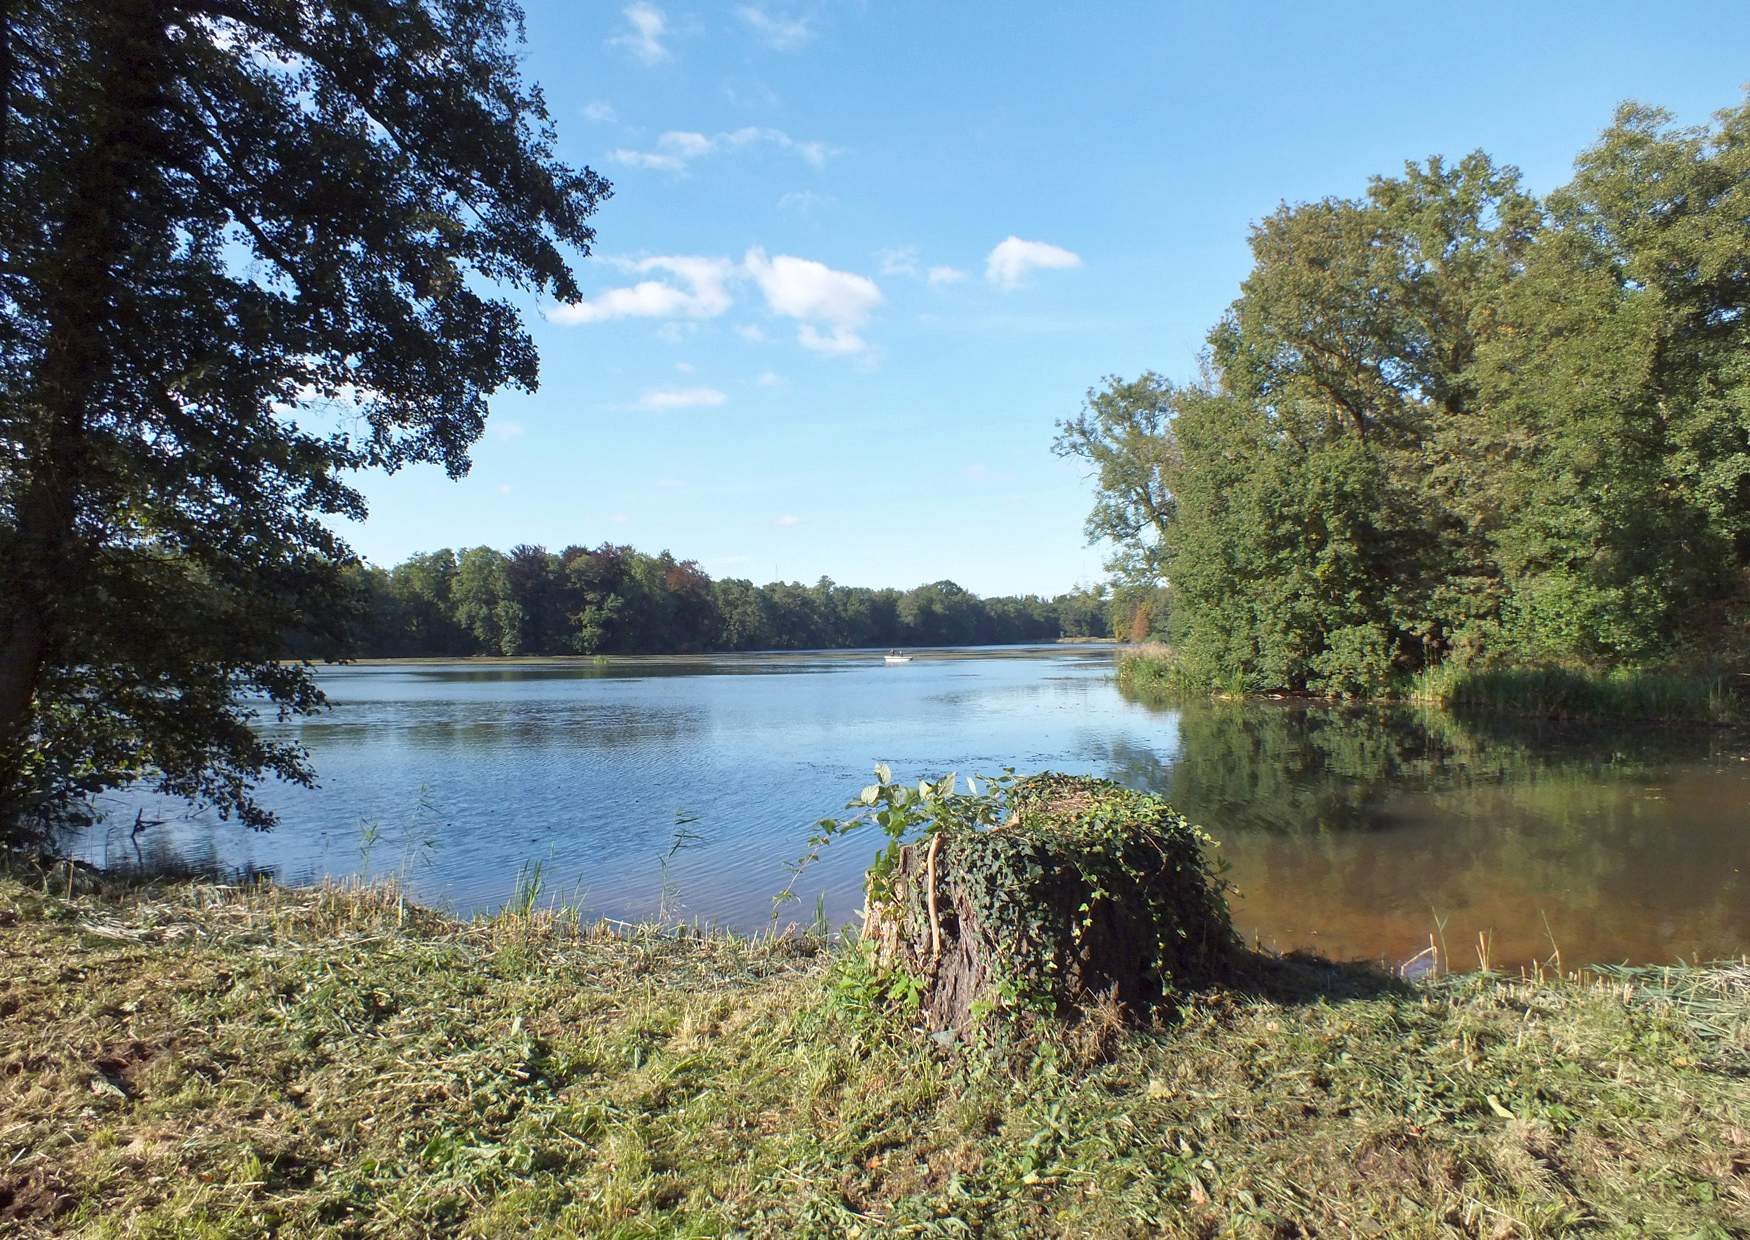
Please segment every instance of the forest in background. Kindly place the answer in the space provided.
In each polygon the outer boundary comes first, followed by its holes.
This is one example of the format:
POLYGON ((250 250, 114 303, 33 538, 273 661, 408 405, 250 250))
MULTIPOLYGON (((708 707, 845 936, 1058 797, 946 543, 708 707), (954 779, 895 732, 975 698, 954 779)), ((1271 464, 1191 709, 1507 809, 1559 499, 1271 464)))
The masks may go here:
POLYGON ((903 590, 842 586, 824 577, 812 585, 778 581, 761 586, 739 578, 712 579, 696 562, 605 543, 597 547, 570 546, 558 553, 523 544, 506 553, 485 546, 416 554, 392 569, 357 564, 348 569, 356 608, 339 641, 294 640, 295 654, 325 657, 430 657, 676 653, 701 651, 971 645, 1053 641, 1061 637, 1147 636, 1165 623, 1158 590, 1093 587, 1049 598, 1036 595, 982 598, 947 580, 903 590))
POLYGON ((1209 339, 1201 376, 1181 385, 1154 374, 1107 381, 1061 429, 1056 450, 1094 466, 1098 489, 1087 532, 1118 544, 1121 579, 1170 587, 1173 673, 1186 686, 1372 696, 1428 672, 1502 665, 1742 671, 1750 630, 1750 103, 1686 129, 1657 109, 1625 104, 1564 186, 1540 199, 1525 190, 1518 171, 1477 151, 1453 163, 1434 157, 1371 181, 1365 195, 1284 206, 1252 227, 1253 269, 1209 339))

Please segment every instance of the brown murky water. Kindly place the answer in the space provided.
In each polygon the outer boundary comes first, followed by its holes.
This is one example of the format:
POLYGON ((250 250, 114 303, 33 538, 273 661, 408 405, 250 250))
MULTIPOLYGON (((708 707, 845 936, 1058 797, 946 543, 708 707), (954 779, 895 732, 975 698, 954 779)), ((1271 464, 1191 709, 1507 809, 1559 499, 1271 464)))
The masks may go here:
MULTIPOLYGON (((283 825, 262 837, 167 806, 137 855, 128 834, 137 801, 118 797, 111 822, 74 841, 80 854, 106 863, 163 862, 266 871, 293 882, 354 873, 403 875, 417 897, 466 912, 497 907, 536 863, 547 894, 617 918, 667 914, 753 930, 769 923, 772 899, 818 818, 838 811, 881 759, 902 776, 1054 769, 1105 775, 1164 795, 1223 842, 1240 928, 1271 946, 1401 962, 1442 941, 1452 968, 1475 967, 1479 933, 1493 964, 1509 967, 1560 953, 1565 964, 1712 958, 1750 953, 1750 740, 1741 734, 1634 727, 1578 731, 1414 712, 1207 704, 1173 709, 1125 699, 1112 682, 1110 648, 921 652, 910 665, 885 667, 878 652, 480 665, 393 665, 336 669, 323 676, 334 710, 294 730, 313 755, 324 787, 271 791, 283 825)), ((807 917, 819 895, 835 922, 850 917, 872 844, 838 842, 809 874, 795 916, 807 917)))

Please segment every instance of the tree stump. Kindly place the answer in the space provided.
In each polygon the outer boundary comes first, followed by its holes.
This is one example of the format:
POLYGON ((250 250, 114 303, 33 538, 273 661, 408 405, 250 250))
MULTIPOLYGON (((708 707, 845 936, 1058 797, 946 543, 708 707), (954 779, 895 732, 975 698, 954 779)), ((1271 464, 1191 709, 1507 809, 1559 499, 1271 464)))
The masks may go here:
POLYGON ((878 975, 908 974, 928 1028, 962 1030, 1000 1012, 1066 1016, 1092 1001, 1112 995, 1130 1020, 1142 1020, 1167 994, 1218 979, 1237 944, 1225 902, 1225 885, 1213 872, 1203 852, 1212 841, 1159 798, 1136 793, 1108 781, 1049 774, 1021 780, 1007 794, 1011 812, 1003 825, 989 830, 951 823, 902 848, 885 873, 870 875, 864 931, 878 975))

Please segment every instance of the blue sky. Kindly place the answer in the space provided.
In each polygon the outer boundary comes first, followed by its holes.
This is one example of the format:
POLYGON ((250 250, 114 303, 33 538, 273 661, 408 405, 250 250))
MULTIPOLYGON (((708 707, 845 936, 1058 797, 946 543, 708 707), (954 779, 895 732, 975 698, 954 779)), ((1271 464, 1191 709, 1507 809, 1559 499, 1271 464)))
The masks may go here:
POLYGON ((430 466, 363 480, 373 515, 348 535, 366 558, 385 564, 439 546, 622 542, 698 560, 712 575, 906 587, 947 576, 980 593, 1055 592, 1100 579, 1103 556, 1081 534, 1090 493, 1080 467, 1051 455, 1053 428, 1106 373, 1194 376, 1203 339, 1248 270, 1247 225, 1282 202, 1361 193, 1369 176, 1422 156, 1482 149, 1521 168, 1533 191, 1553 188, 1625 97, 1662 105, 1690 124, 1737 100, 1750 68, 1750 4, 1106 4, 781 3, 701 5, 530 0, 525 72, 544 88, 565 158, 609 176, 616 192, 597 215, 598 253, 579 265, 584 306, 528 305, 544 373, 539 393, 500 395, 470 477, 454 483, 430 466))

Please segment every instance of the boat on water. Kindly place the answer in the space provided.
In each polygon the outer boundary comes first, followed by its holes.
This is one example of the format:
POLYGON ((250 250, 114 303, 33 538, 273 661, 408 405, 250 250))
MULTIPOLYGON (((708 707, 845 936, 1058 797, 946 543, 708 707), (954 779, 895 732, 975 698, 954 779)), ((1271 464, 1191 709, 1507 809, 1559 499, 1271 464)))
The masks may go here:
POLYGON ((912 656, 904 653, 896 649, 889 651, 884 657, 884 663, 891 665, 898 664, 905 664, 912 661, 912 656))

